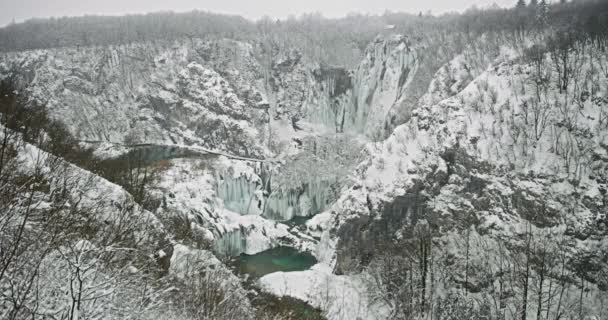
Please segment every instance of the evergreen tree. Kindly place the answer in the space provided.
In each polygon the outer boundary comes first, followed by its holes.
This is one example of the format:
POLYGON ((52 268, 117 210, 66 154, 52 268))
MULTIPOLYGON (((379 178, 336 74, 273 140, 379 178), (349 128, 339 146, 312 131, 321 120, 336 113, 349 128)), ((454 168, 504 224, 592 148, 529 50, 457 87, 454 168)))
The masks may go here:
POLYGON ((529 7, 534 8, 536 8, 538 5, 538 0, 531 0, 529 4, 529 7))
POLYGON ((540 4, 537 6, 536 17, 536 23, 540 28, 544 28, 548 25, 548 21, 549 11, 547 0, 541 0, 540 4))
POLYGON ((518 0, 517 5, 516 3, 516 8, 524 8, 526 5, 525 0, 518 0))

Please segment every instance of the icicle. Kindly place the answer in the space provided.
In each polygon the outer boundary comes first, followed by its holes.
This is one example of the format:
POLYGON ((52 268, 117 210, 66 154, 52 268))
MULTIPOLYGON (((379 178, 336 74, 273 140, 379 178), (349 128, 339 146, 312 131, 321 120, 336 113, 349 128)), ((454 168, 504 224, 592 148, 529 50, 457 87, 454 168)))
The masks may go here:
POLYGON ((214 252, 222 256, 236 256, 244 252, 246 248, 246 239, 242 236, 242 231, 239 227, 239 229, 232 230, 225 233, 215 240, 213 244, 213 248, 214 252))
POLYGON ((264 216, 270 219, 278 221, 286 221, 292 219, 297 213, 297 200, 296 200, 293 192, 287 192, 287 194, 281 192, 277 192, 270 195, 266 201, 266 205, 264 213, 264 216))
POLYGON ((266 201, 264 216, 270 219, 281 221, 287 221, 292 219, 297 216, 306 217, 311 216, 320 212, 325 209, 327 205, 328 196, 329 183, 322 181, 311 181, 304 186, 304 192, 297 191, 281 192, 273 193, 266 201))
POLYGON ((265 217, 277 221, 287 221, 297 216, 307 217, 318 213, 325 209, 328 201, 328 192, 330 184, 328 182, 319 180, 312 180, 305 183, 300 190, 276 191, 265 197, 263 192, 265 187, 269 187, 250 182, 247 178, 243 176, 237 178, 225 177, 217 175, 217 196, 223 200, 225 209, 233 211, 242 215, 253 214, 261 214, 265 217))
POLYGON ((255 183, 248 181, 246 177, 241 176, 237 178, 224 177, 224 179, 218 178, 217 196, 224 201, 224 207, 229 210, 233 211, 242 215, 253 214, 259 214, 258 203, 259 200, 257 191, 258 187, 255 183))

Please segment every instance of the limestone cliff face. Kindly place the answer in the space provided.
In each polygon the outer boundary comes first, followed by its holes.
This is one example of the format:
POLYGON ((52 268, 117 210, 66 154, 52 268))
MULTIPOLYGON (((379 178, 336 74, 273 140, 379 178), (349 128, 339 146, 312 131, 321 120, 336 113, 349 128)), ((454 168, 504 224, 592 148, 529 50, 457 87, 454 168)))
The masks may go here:
POLYGON ((365 58, 355 72, 353 106, 345 113, 353 128, 370 136, 377 135, 379 130, 382 135, 390 134, 384 130, 388 128, 388 123, 396 110, 401 107, 401 102, 404 98, 405 89, 415 74, 418 66, 418 54, 408 38, 401 36, 394 36, 387 39, 378 38, 367 48, 365 58))
MULTIPOLYGON (((10 53, 0 59, 0 76, 18 83, 38 103, 46 106, 52 116, 62 121, 79 139, 120 143, 146 143, 200 146, 237 155, 259 158, 305 152, 292 144, 308 139, 314 150, 320 150, 318 135, 329 133, 350 133, 376 139, 386 136, 395 113, 410 106, 403 105, 407 90, 418 68, 418 46, 403 36, 377 37, 368 47, 361 62, 353 71, 337 66, 320 66, 296 49, 268 48, 259 43, 247 43, 227 39, 208 41, 197 39, 149 42, 107 47, 66 48, 10 53), (275 140, 286 141, 284 145, 274 146, 275 140)), ((207 232, 201 231, 206 238, 218 240, 221 251, 256 252, 292 237, 283 227, 272 227, 272 220, 284 221, 296 216, 307 216, 325 209, 341 186, 312 172, 306 180, 289 182, 289 187, 275 190, 276 175, 269 184, 256 174, 234 177, 220 166, 211 163, 215 174, 199 176, 192 168, 196 163, 173 161, 173 167, 156 187, 165 204, 164 210, 189 213, 207 232), (186 167, 191 174, 174 181, 170 178, 186 167), (266 221, 261 217, 240 219, 238 215, 265 215, 266 221), (183 194, 182 183, 197 191, 183 194)), ((249 171, 257 165, 244 162, 249 171)), ((280 167, 273 175, 284 174, 280 167)))
POLYGON ((384 128, 392 110, 400 107, 399 102, 417 66, 417 55, 406 37, 379 38, 369 46, 362 62, 354 71, 332 66, 320 66, 293 49, 278 50, 272 55, 264 51, 259 44, 225 40, 210 41, 186 40, 171 42, 150 42, 107 47, 63 48, 12 53, 3 56, 0 61, 0 76, 18 83, 34 100, 47 107, 53 117, 60 119, 82 140, 198 145, 243 155, 265 155, 271 130, 268 122, 279 120, 296 127, 300 121, 326 125, 331 131, 361 133, 371 136, 384 128))
MULTIPOLYGON (((52 116, 65 122, 74 134, 84 140, 99 140, 121 143, 126 141, 174 144, 195 144, 245 155, 262 154, 263 150, 257 143, 267 117, 263 109, 256 108, 258 103, 263 100, 262 94, 255 89, 255 82, 244 88, 241 82, 227 80, 235 78, 236 66, 215 70, 205 61, 207 43, 200 41, 189 43, 182 42, 168 43, 144 43, 112 47, 68 48, 16 53, 5 56, 0 67, 3 78, 11 78, 28 91, 31 97, 47 107, 52 116)), ((236 46, 238 56, 242 56, 243 65, 250 62, 249 46, 236 46)))

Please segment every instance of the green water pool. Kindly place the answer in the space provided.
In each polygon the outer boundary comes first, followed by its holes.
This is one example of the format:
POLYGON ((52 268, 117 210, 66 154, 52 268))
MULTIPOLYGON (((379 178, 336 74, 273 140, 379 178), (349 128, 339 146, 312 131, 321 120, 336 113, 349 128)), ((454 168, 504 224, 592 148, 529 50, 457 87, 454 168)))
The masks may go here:
POLYGON ((235 260, 234 264, 238 273, 248 274, 256 279, 270 273, 281 271, 287 272, 292 271, 300 271, 307 270, 318 262, 311 254, 299 251, 293 248, 287 247, 278 247, 273 249, 267 250, 254 255, 250 255, 242 254, 235 260))

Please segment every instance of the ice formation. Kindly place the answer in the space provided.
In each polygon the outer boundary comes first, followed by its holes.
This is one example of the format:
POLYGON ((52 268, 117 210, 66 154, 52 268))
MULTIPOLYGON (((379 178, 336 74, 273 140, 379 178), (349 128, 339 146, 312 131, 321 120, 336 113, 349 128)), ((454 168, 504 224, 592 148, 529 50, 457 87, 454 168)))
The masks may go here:
POLYGON ((243 215, 262 215, 267 218, 276 221, 287 221, 297 216, 304 217, 308 217, 318 213, 325 209, 328 203, 328 194, 329 184, 324 181, 313 181, 303 184, 301 189, 297 190, 266 192, 262 188, 262 186, 258 179, 251 181, 246 176, 241 176, 236 178, 228 176, 217 177, 217 196, 222 199, 225 208, 243 215))

